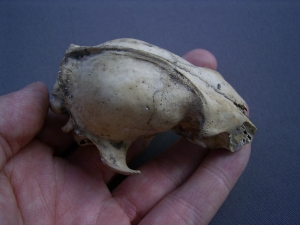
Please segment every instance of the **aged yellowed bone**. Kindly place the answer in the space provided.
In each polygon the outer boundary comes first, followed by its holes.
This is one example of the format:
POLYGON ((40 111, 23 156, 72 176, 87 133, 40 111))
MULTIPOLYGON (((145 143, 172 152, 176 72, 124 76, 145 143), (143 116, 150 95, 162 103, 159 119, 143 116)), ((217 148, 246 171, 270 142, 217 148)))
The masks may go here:
POLYGON ((168 51, 145 42, 133 39, 117 39, 92 47, 72 45, 67 49, 61 64, 57 79, 52 92, 55 98, 50 105, 53 112, 67 114, 69 115, 69 122, 62 128, 64 132, 74 131, 75 138, 79 144, 93 143, 98 147, 103 162, 117 172, 124 174, 136 174, 141 172, 129 169, 126 163, 126 152, 132 142, 141 137, 151 139, 154 135, 171 129, 177 133, 197 144, 203 143, 210 148, 225 148, 233 152, 252 141, 256 128, 245 115, 247 109, 243 100, 218 72, 205 68, 197 67, 168 51))

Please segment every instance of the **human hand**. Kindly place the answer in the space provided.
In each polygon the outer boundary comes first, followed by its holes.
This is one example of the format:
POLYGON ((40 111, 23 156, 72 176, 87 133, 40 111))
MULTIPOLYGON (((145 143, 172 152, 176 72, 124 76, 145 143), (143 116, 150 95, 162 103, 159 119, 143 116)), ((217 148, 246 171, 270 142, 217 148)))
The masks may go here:
MULTIPOLYGON (((250 144, 240 151, 233 153, 223 149, 211 150, 205 149, 182 138, 158 157, 148 162, 139 168, 143 174, 129 176, 111 192, 107 186, 116 174, 103 165, 100 159, 99 153, 95 146, 77 147, 71 151, 73 140, 71 135, 62 133, 60 128, 66 121, 66 117, 55 115, 48 111, 49 102, 47 88, 41 83, 35 83, 19 91, 0 97, 0 218, 1 224, 82 224, 86 225, 91 224, 119 225, 130 224, 206 224, 210 221, 226 198, 247 164, 250 154, 250 144), (60 158, 61 153, 66 156, 60 158)), ((208 52, 204 50, 193 50, 183 57, 195 65, 216 69, 217 65, 215 58, 208 52)), ((129 161, 140 152, 143 147, 143 143, 135 142, 128 152, 129 161)))

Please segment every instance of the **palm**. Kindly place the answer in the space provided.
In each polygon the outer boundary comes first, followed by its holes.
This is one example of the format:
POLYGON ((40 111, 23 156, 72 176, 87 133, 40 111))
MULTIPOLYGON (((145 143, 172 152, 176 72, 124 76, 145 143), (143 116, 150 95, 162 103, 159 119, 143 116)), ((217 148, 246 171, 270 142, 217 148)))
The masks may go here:
POLYGON ((127 216, 113 199, 103 179, 96 178, 90 175, 81 168, 67 161, 57 157, 53 157, 52 148, 37 140, 36 140, 20 151, 16 157, 12 158, 3 171, 11 183, 7 182, 7 188, 14 190, 6 196, 6 202, 11 204, 6 204, 5 209, 20 213, 13 217, 9 218, 16 220, 11 224, 19 224, 15 221, 22 221, 27 224, 45 224, 46 220, 50 224, 101 224, 101 221, 107 221, 106 224, 129 224, 129 220, 127 216), (119 222, 124 220, 124 223, 119 222))
MULTIPOLYGON (((69 134, 62 134, 59 128, 64 123, 57 123, 58 119, 51 114, 46 118, 48 107, 48 98, 47 91, 43 85, 36 84, 18 92, 0 98, 1 109, 0 116, 0 214, 1 220, 9 224, 147 224, 205 224, 211 219, 227 196, 229 192, 247 164, 250 152, 250 146, 246 146, 245 150, 232 154, 222 150, 211 151, 205 150, 182 139, 160 156, 146 164, 141 169, 142 175, 128 177, 117 187, 111 192, 106 185, 113 179, 115 174, 104 166, 101 161, 97 149, 93 146, 75 149, 64 157, 58 157, 72 145, 72 139, 69 134)), ((128 155, 129 160, 136 155, 143 148, 143 144, 137 142, 132 147, 128 155)))

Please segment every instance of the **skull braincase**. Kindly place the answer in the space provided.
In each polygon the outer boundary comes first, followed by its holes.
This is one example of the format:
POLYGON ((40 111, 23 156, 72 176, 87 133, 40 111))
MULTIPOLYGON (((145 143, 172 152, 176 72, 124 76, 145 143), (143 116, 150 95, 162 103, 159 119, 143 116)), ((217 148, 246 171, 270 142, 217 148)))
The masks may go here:
POLYGON ((133 39, 117 39, 95 46, 89 47, 72 45, 67 49, 60 66, 57 80, 52 91, 54 98, 50 104, 51 110, 56 113, 61 113, 69 115, 69 121, 62 129, 66 132, 73 131, 76 141, 80 144, 94 143, 99 150, 103 162, 117 172, 125 174, 136 174, 140 171, 129 169, 126 163, 126 152, 130 145, 138 138, 145 138, 150 140, 154 135, 171 129, 177 133, 198 144, 203 143, 210 148, 225 148, 233 152, 252 141, 256 128, 245 115, 247 108, 244 101, 218 72, 209 69, 194 66, 178 56, 158 47, 145 42, 133 39))

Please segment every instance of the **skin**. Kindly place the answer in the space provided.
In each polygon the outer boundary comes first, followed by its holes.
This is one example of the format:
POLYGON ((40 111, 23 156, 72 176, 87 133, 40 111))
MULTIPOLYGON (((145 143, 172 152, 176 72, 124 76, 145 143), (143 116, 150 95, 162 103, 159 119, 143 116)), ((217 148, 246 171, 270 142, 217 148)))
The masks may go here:
MULTIPOLYGON (((242 150, 232 153, 225 149, 209 150, 193 144, 182 138, 158 157, 146 163, 139 168, 143 174, 128 177, 112 191, 106 186, 114 179, 116 174, 103 165, 100 159, 99 153, 95 146, 78 147, 72 148, 74 142, 70 133, 66 134, 61 131, 61 127, 66 121, 66 117, 48 112, 49 102, 48 91, 44 84, 37 82, 16 92, 0 97, 0 218, 1 224, 94 224, 122 224, 207 224, 213 217, 228 195, 247 165, 250 154, 250 145, 246 145, 242 150)), ((216 70, 217 62, 214 56, 206 50, 196 49, 184 54, 185 59, 198 66, 206 67, 216 70)), ((132 145, 128 153, 129 162, 144 149, 145 143, 141 139, 132 145)))

